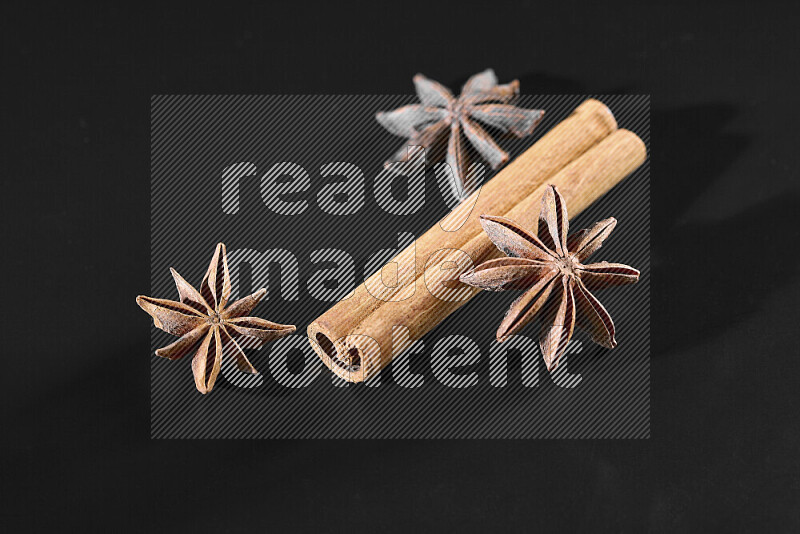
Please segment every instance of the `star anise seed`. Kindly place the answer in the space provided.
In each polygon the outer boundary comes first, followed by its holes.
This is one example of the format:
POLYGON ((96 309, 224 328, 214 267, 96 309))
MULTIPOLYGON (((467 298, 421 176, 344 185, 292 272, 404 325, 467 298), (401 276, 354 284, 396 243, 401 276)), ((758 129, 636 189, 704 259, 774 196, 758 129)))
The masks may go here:
POLYGON ((179 359, 197 349, 191 362, 197 389, 204 394, 212 391, 220 370, 222 357, 233 358, 237 366, 241 371, 253 374, 257 372, 245 355, 237 340, 244 336, 256 339, 261 344, 287 335, 295 331, 295 326, 278 324, 260 318, 247 316, 267 292, 264 288, 227 306, 231 291, 231 285, 225 245, 219 242, 199 291, 179 275, 174 269, 170 269, 176 284, 180 302, 138 295, 136 302, 145 311, 152 316, 155 326, 168 333, 181 337, 176 342, 155 351, 157 356, 173 360, 179 359))
POLYGON ((616 225, 616 219, 609 218, 597 223, 592 227, 569 235, 569 220, 565 201, 553 185, 547 188, 542 201, 537 233, 533 233, 505 218, 481 215, 481 223, 489 238, 507 257, 487 261, 460 276, 460 280, 469 285, 492 291, 524 290, 523 294, 512 303, 497 331, 497 341, 502 342, 516 334, 538 314, 545 316, 539 342, 547 368, 552 371, 556 368, 573 334, 576 325, 589 333, 593 341, 608 348, 616 347, 614 323, 605 308, 590 292, 601 288, 635 283, 639 277, 639 271, 626 265, 606 262, 587 264, 582 263, 599 249, 616 225))
POLYGON ((390 132, 409 139, 394 156, 392 161, 407 161, 409 157, 408 146, 417 146, 429 149, 436 147, 447 137, 446 163, 450 166, 453 179, 452 185, 458 197, 466 197, 477 185, 467 177, 470 159, 464 143, 464 136, 493 170, 508 162, 509 156, 492 138, 477 121, 503 132, 519 137, 530 135, 543 116, 545 111, 519 108, 510 104, 518 95, 520 83, 516 80, 500 86, 493 70, 488 69, 471 77, 463 87, 460 97, 455 98, 448 88, 418 73, 413 79, 421 103, 402 107, 390 112, 380 112, 376 114, 377 121, 390 132))

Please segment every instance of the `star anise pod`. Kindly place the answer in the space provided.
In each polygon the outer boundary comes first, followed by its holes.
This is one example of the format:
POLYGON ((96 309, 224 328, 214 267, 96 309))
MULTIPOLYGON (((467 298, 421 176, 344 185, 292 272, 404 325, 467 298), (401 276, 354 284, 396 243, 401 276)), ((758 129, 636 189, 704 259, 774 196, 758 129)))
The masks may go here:
POLYGON ((516 79, 509 84, 499 85, 494 70, 488 69, 471 77, 463 87, 460 96, 456 99, 448 88, 418 73, 413 79, 420 104, 408 105, 389 112, 376 113, 376 120, 391 133, 409 139, 395 155, 392 161, 406 161, 409 157, 407 146, 419 146, 429 149, 436 147, 447 138, 446 162, 450 167, 454 181, 453 186, 458 195, 462 197, 468 195, 475 186, 468 178, 469 155, 464 143, 464 136, 493 170, 508 162, 509 155, 492 138, 476 120, 502 132, 521 137, 531 134, 545 112, 540 110, 518 108, 510 104, 518 95, 519 83, 516 79))
POLYGON ((244 336, 256 339, 261 344, 287 335, 295 331, 295 326, 277 324, 260 318, 247 316, 267 292, 264 288, 227 306, 231 290, 231 285, 225 245, 219 242, 199 291, 179 275, 174 269, 170 269, 178 290, 180 302, 143 296, 136 297, 137 304, 153 318, 155 326, 168 333, 182 337, 173 343, 156 351, 155 355, 176 361, 197 348, 191 363, 197 389, 204 394, 212 390, 220 370, 223 355, 234 358, 237 367, 242 371, 253 374, 257 373, 236 340, 244 336))
POLYGON ((461 276, 459 280, 470 285, 492 291, 519 289, 526 291, 510 306, 496 333, 497 339, 501 342, 516 334, 541 311, 544 318, 539 343, 548 370, 554 370, 565 351, 576 325, 589 333, 593 341, 608 348, 616 347, 614 323, 605 308, 590 292, 601 288, 635 283, 639 277, 639 271, 627 265, 604 262, 588 264, 582 263, 599 249, 616 225, 616 219, 609 218, 597 223, 593 227, 568 235, 569 219, 565 202, 554 186, 549 186, 544 194, 536 235, 503 217, 481 216, 481 223, 489 238, 507 257, 487 261, 461 276))

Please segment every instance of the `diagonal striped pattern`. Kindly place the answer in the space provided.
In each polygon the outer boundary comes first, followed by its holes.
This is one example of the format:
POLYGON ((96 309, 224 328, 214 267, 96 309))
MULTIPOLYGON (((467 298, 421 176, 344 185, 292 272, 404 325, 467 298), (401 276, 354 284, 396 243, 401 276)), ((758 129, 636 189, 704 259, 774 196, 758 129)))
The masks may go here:
MULTIPOLYGON (((304 334, 306 325, 383 263, 372 259, 380 250, 395 249, 407 236, 419 236, 454 206, 445 173, 434 172, 435 154, 425 154, 428 163, 422 179, 402 172, 387 176, 383 162, 403 144, 374 121, 374 113, 414 102, 414 96, 327 95, 222 96, 180 95, 151 98, 151 295, 172 298, 177 296, 168 268, 173 267, 191 283, 199 283, 217 241, 228 244, 235 296, 265 286, 269 293, 253 314, 278 322, 298 325, 298 333, 265 347, 243 346, 260 375, 245 375, 226 363, 214 391, 205 397, 195 391, 189 361, 168 362, 151 355, 151 437, 166 438, 649 438, 650 199, 649 162, 571 222, 576 230, 613 214, 620 224, 592 261, 619 261, 636 267, 642 272, 639 284, 596 294, 615 320, 619 346, 611 351, 598 347, 578 332, 555 374, 547 373, 537 347, 538 330, 532 326, 504 344, 494 342, 495 331, 515 293, 482 293, 409 348, 400 362, 363 384, 349 384, 332 377, 312 351, 304 334), (408 182, 425 182, 424 193, 408 191, 408 182)), ((533 137, 498 139, 514 158, 586 99, 586 95, 521 96, 519 106, 547 110, 533 137)), ((634 131, 649 146, 649 96, 591 95, 610 106, 620 126, 634 131)), ((152 349, 168 344, 173 338, 152 327, 152 349)), ((408 340, 400 329, 394 333, 398 347, 408 340)))

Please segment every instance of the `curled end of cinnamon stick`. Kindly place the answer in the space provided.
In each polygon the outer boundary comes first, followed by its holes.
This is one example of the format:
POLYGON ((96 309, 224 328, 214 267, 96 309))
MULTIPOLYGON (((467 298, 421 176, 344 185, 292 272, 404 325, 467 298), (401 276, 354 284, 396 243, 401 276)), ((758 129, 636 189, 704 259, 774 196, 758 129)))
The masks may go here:
POLYGON ((373 366, 368 364, 372 359, 365 354, 365 348, 357 340, 347 339, 335 339, 331 332, 318 320, 309 325, 307 332, 309 340, 313 349, 331 371, 339 377, 350 382, 362 382, 369 376, 373 366))

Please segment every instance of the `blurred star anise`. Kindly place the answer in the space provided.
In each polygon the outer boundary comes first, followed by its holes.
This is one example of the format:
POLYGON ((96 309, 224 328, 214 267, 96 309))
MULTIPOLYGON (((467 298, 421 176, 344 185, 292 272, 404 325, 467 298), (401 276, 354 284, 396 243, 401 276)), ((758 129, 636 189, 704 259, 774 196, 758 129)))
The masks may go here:
POLYGON ((608 312, 590 291, 638 282, 639 271, 626 265, 606 262, 587 264, 582 263, 598 249, 616 226, 616 219, 609 218, 597 223, 591 229, 585 229, 568 236, 569 220, 565 202, 554 186, 548 186, 543 198, 537 235, 502 217, 481 216, 481 223, 489 238, 507 257, 487 261, 461 276, 460 280, 469 285, 492 291, 520 289, 525 291, 509 308, 496 334, 498 341, 502 342, 517 333, 541 311, 544 317, 539 343, 547 368, 554 371, 565 351, 576 325, 589 333, 593 341, 608 348, 616 347, 614 324, 608 312))
POLYGON ((236 340, 244 336, 253 338, 263 343, 285 336, 295 331, 295 326, 278 324, 259 318, 247 316, 267 292, 264 288, 227 306, 231 290, 231 285, 225 246, 219 242, 199 292, 174 270, 170 268, 180 297, 180 302, 143 296, 136 297, 137 304, 153 318, 155 326, 168 333, 182 337, 173 343, 156 351, 155 355, 172 360, 180 359, 197 348, 192 361, 192 368, 197 389, 204 394, 212 390, 220 370, 223 355, 234 358, 237 367, 242 371, 253 374, 257 373, 236 340))
POLYGON ((448 88, 418 73, 413 79, 420 104, 408 105, 389 112, 376 113, 376 120, 391 133, 409 139, 395 155, 391 161, 407 161, 409 154, 407 147, 416 146, 433 149, 447 138, 446 162, 450 167, 454 181, 453 186, 459 197, 467 196, 477 186, 468 177, 470 158, 462 137, 466 137, 483 159, 487 160, 492 169, 497 169, 508 161, 509 156, 476 121, 479 121, 504 133, 510 133, 521 138, 532 133, 544 114, 542 110, 518 108, 510 104, 518 95, 519 83, 516 79, 509 84, 499 85, 494 70, 488 69, 471 77, 463 87, 459 97, 455 98, 448 88))

